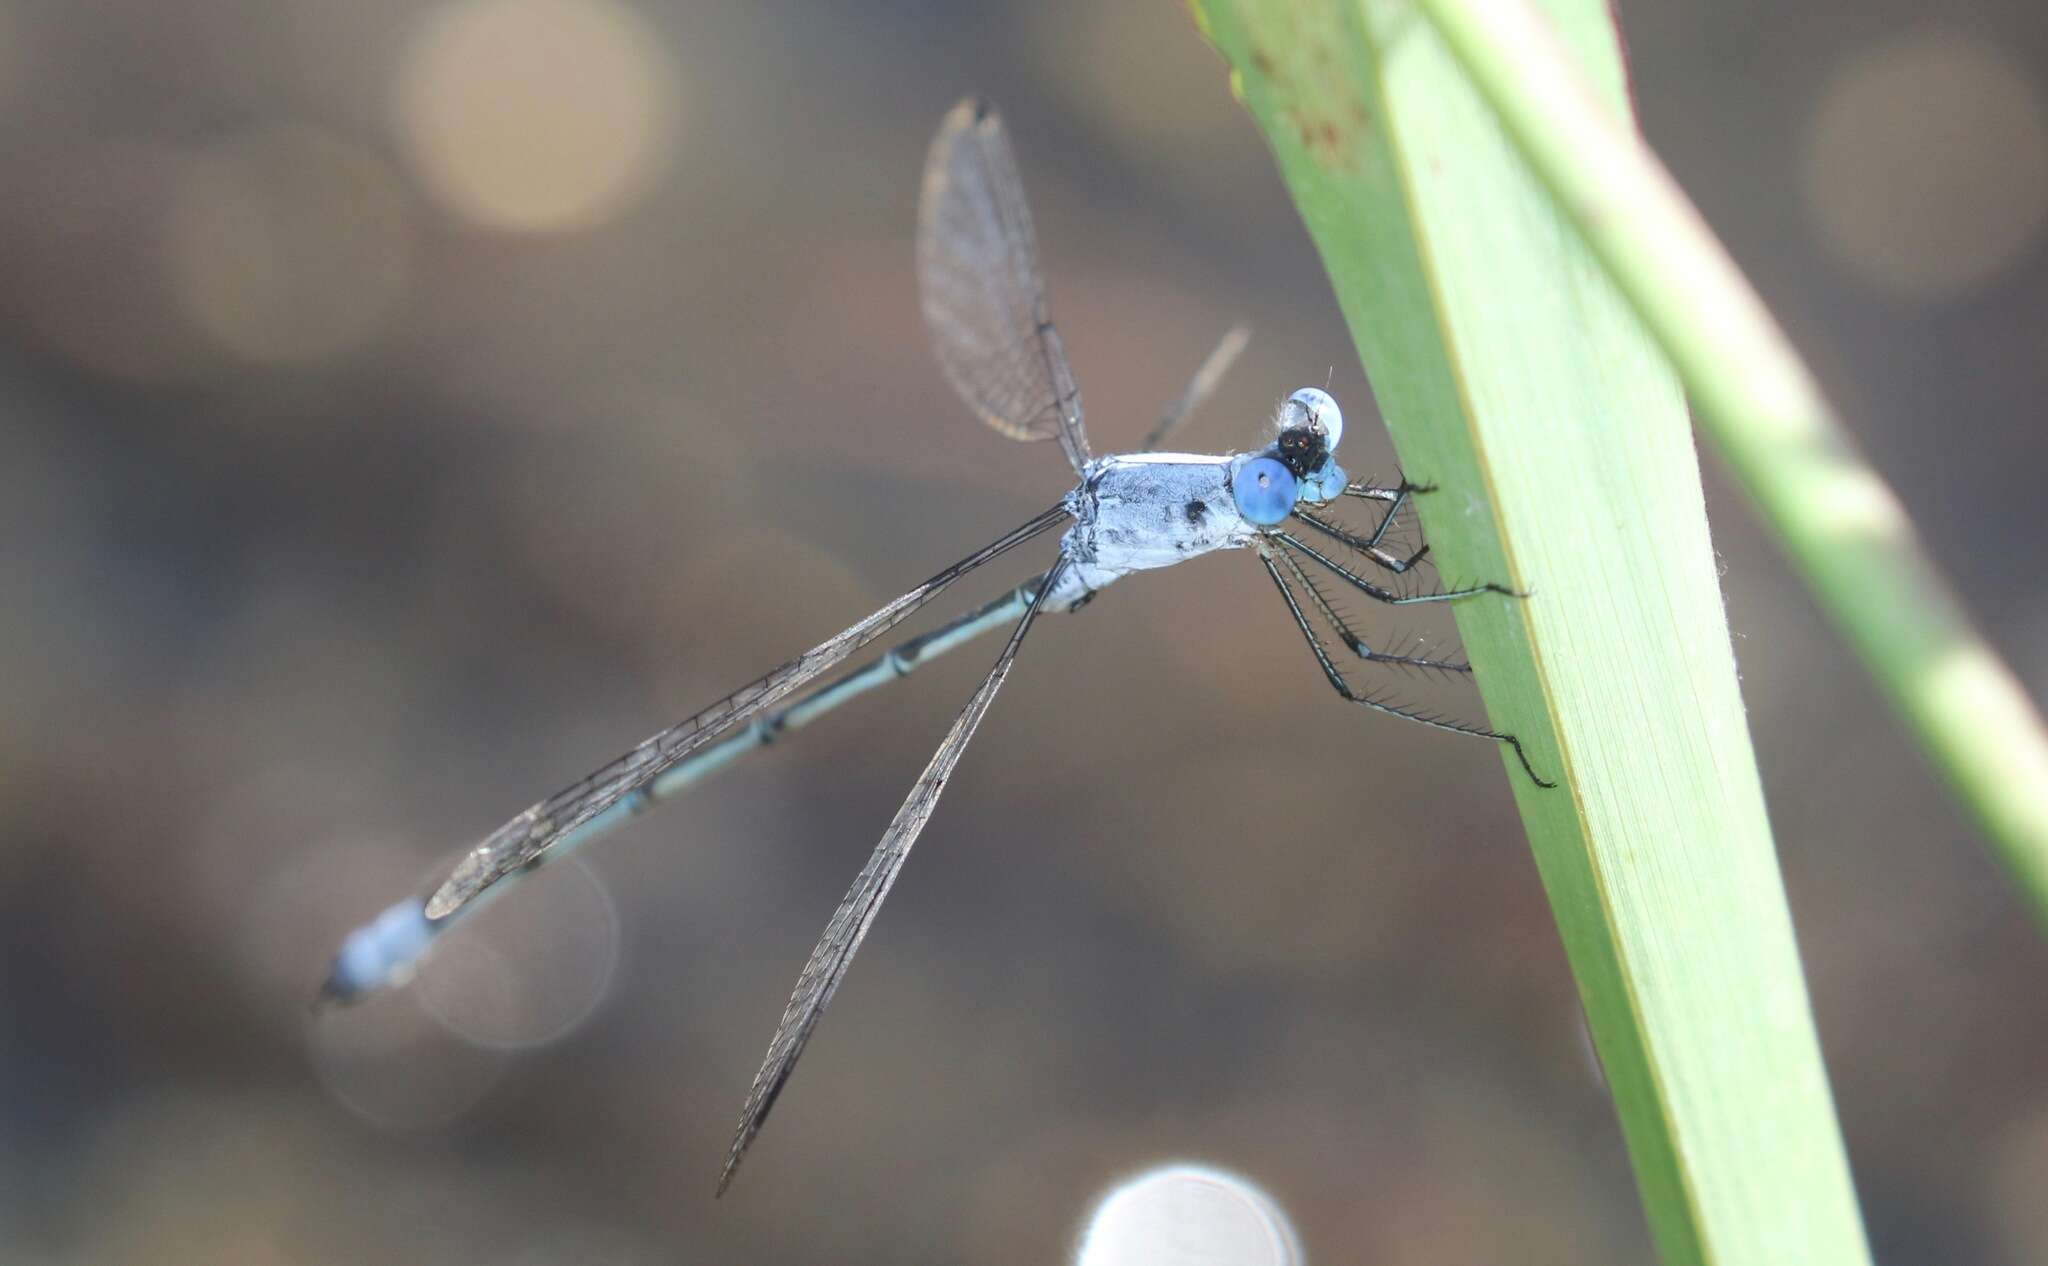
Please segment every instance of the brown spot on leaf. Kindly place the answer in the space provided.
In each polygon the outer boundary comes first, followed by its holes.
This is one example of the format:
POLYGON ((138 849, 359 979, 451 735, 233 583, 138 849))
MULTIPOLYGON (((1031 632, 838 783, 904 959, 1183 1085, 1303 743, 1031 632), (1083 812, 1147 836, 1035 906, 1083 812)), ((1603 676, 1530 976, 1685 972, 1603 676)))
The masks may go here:
POLYGON ((1327 112, 1294 108, 1286 111, 1284 117, 1288 125, 1292 127, 1301 146, 1319 163, 1327 167, 1349 167, 1354 165, 1353 145, 1360 132, 1327 112))

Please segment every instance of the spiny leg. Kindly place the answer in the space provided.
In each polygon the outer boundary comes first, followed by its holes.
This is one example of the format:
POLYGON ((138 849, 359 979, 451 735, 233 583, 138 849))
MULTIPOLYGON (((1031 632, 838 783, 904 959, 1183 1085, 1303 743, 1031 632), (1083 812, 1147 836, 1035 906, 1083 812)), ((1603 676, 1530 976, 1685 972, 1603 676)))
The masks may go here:
POLYGON ((1376 584, 1355 573, 1290 533, 1279 531, 1266 532, 1266 537, 1303 554, 1348 583, 1376 600, 1392 605, 1453 601, 1485 593, 1514 597, 1527 597, 1524 593, 1491 583, 1454 590, 1404 595, 1376 584))
POLYGON ((1281 563, 1308 595, 1325 620, 1352 652, 1363 659, 1389 665, 1467 674, 1471 672, 1469 664, 1462 661, 1435 659, 1417 656, 1392 654, 1374 651, 1350 626, 1322 592, 1321 588, 1291 555, 1281 551, 1277 555, 1281 563))
POLYGON ((1411 496, 1435 491, 1435 485, 1410 483, 1404 476, 1396 486, 1382 487, 1363 481, 1348 485, 1341 495, 1361 499, 1390 503, 1369 537, 1361 538, 1339 526, 1314 515, 1297 511, 1300 518, 1345 544, 1366 554, 1385 568, 1398 574, 1405 572, 1426 557, 1430 549, 1427 543, 1406 559, 1398 559, 1382 549, 1383 540, 1411 496))
POLYGON ((1141 443, 1137 451, 1146 452, 1158 450, 1178 427, 1206 401, 1247 343, 1250 336, 1249 326, 1242 324, 1232 326, 1206 357, 1181 394, 1165 410, 1152 430, 1141 443))
POLYGON ((1391 505, 1370 537, 1357 536, 1340 525, 1298 507, 1292 512, 1295 518, 1344 545, 1361 553, 1390 572, 1403 575, 1428 555, 1430 546, 1426 543, 1406 558, 1398 557, 1381 548, 1380 543, 1402 504, 1398 499, 1391 505))
POLYGON ((1404 478, 1397 486, 1382 487, 1363 480, 1350 484, 1342 491, 1341 495, 1360 499, 1386 502, 1401 500, 1412 494, 1417 495, 1430 493, 1437 490, 1434 484, 1414 484, 1404 478))
POLYGON ((1394 496, 1387 511, 1381 518, 1369 542, 1371 548, 1378 548, 1386 533, 1394 522, 1412 494, 1419 491, 1433 491, 1433 487, 1422 487, 1410 484, 1404 477, 1393 490, 1394 496))
POLYGON ((1359 694, 1337 668, 1282 572, 1265 550, 1260 550, 1260 561, 1279 590, 1296 625, 1304 637, 1327 680, 1342 698, 1355 704, 1447 732, 1492 740, 1510 746, 1528 777, 1540 787, 1553 789, 1556 784, 1539 776, 1534 770, 1519 740, 1513 735, 1406 708, 1379 697, 1359 694))

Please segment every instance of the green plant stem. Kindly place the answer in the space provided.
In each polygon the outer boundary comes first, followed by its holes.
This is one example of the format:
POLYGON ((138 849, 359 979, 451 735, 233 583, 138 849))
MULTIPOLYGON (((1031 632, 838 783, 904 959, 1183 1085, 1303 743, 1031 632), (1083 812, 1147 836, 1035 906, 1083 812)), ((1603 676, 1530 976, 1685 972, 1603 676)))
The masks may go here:
MULTIPOLYGON (((1495 727, 1519 734, 1534 765, 1563 786, 1541 791, 1503 757, 1613 1095, 1653 1236, 1668 1263, 1855 1265, 1869 1260, 1806 996, 1736 677, 1684 396, 1656 345, 1523 162, 1436 32, 1406 0, 1195 0, 1198 19, 1226 58, 1323 259, 1408 475, 1438 487, 1419 506, 1446 581, 1505 580, 1535 596, 1462 602, 1457 619, 1495 727)), ((1620 49, 1605 0, 1550 0, 1546 9, 1610 112, 1626 116, 1620 49)))
POLYGON ((1976 631, 1923 548, 1894 492, 1860 455, 1782 332, 1697 213, 1632 127, 1590 89, 1547 20, 1525 0, 1415 0, 1509 130, 1525 158, 1660 343, 1697 407, 1699 428, 1725 460, 1956 797, 1988 838, 2037 918, 2048 925, 2048 732, 2022 685, 1976 631))

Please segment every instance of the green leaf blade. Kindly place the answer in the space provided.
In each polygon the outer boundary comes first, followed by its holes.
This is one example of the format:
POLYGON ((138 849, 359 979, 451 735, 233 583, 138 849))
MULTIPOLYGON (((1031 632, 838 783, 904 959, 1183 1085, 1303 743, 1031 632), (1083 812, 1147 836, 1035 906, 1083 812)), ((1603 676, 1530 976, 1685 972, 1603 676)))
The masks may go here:
MULTIPOLYGON (((1262 130, 1325 262, 1409 476, 1439 485, 1420 510, 1447 582, 1506 580, 1535 596, 1462 603, 1458 619, 1495 727, 1519 734, 1537 768, 1563 784, 1544 792, 1506 764, 1617 1105, 1654 1238, 1669 1263, 1862 1262, 1868 1257, 1813 1027, 1736 679, 1689 420, 1676 379, 1621 297, 1533 179, 1433 31, 1408 4, 1207 0, 1200 15, 1262 130)), ((1604 2, 1557 0, 1547 11, 1618 110, 1624 110, 1619 50, 1604 2)))

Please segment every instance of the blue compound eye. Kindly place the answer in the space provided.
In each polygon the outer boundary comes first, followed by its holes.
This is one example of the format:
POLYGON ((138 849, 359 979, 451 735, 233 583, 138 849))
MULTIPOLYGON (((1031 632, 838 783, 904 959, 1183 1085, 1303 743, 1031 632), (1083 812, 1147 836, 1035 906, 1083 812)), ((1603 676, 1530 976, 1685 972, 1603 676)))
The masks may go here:
POLYGON ((1293 509, 1297 496, 1297 481, 1284 464, 1271 457, 1258 457, 1244 463, 1233 478, 1232 491, 1237 508, 1245 519, 1257 525, 1270 526, 1283 521, 1293 509))

